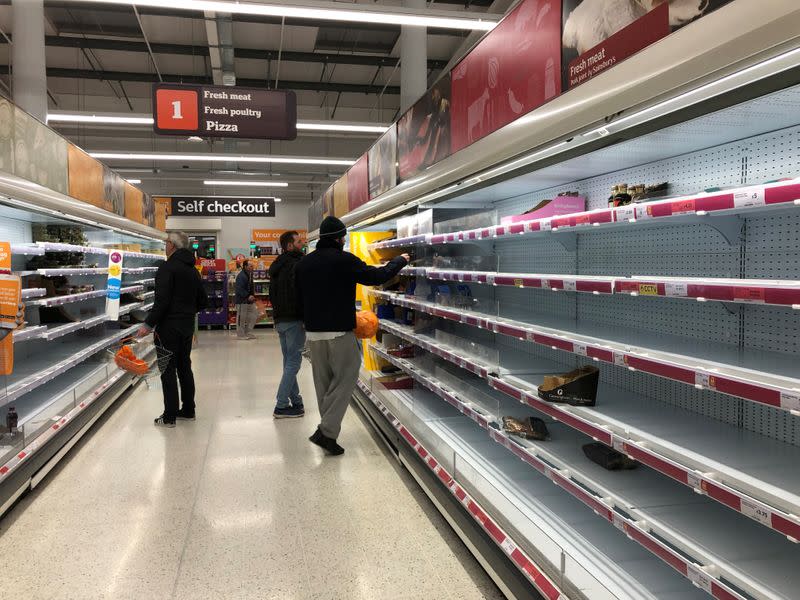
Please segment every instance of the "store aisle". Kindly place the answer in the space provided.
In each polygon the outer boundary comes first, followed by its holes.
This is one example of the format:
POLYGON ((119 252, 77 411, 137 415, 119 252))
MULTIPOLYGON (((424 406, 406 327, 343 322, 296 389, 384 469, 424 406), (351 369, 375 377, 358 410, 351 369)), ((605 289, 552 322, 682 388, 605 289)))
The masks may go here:
POLYGON ((498 599, 502 596, 415 484, 382 450, 353 410, 349 411, 340 441, 347 451, 343 457, 327 457, 307 440, 317 421, 310 368, 305 362, 300 378, 308 414, 304 419, 273 421, 273 392, 280 374, 280 352, 274 332, 259 330, 257 341, 238 341, 228 332, 203 332, 194 358, 198 387, 198 420, 167 430, 154 427, 151 420, 160 413, 160 390, 140 388, 120 404, 47 480, 0 521, 0 555, 3 559, 3 596, 9 598, 163 598, 192 599, 225 598, 356 600, 361 599, 498 599))

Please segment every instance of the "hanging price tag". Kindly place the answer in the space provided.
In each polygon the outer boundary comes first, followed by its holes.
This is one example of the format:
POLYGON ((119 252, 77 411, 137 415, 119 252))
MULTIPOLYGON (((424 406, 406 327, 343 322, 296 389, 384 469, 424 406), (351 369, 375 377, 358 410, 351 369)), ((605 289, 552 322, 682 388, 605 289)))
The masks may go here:
POLYGON ((692 583, 699 588, 709 593, 712 593, 712 578, 697 566, 692 564, 687 564, 687 576, 692 583))
POLYGON ((687 474, 687 484, 691 487, 698 491, 702 491, 702 480, 701 476, 694 472, 690 471, 687 474))
POLYGON ((626 367, 627 365, 625 354, 621 352, 614 352, 613 357, 614 364, 618 366, 626 367))
POLYGON ((625 532, 625 521, 622 516, 615 512, 612 512, 612 521, 614 526, 621 531, 625 532))
POLYGON ((781 408, 788 410, 800 411, 800 393, 796 392, 781 392, 780 396, 781 408))
POLYGON ((671 297, 684 297, 688 296, 688 284, 684 283, 667 282, 665 285, 665 295, 671 297))
POLYGON ((636 207, 632 205, 617 207, 615 210, 615 218, 616 222, 628 222, 636 219, 636 207))
POLYGON ((626 455, 625 443, 624 439, 613 435, 612 441, 612 445, 613 449, 626 455))
POLYGON ((563 288, 565 291, 576 292, 577 290, 577 282, 574 280, 563 280, 563 288))
POLYGON ((509 555, 512 555, 515 550, 516 550, 516 546, 512 543, 508 537, 506 537, 501 544, 502 549, 509 555))
POLYGON ((750 500, 745 499, 741 499, 741 512, 752 519, 759 522, 764 525, 771 526, 771 519, 772 515, 770 510, 765 506, 750 500))
POLYGON ((573 342, 573 353, 583 356, 588 356, 587 346, 582 343, 573 342))
POLYGON ((701 372, 697 371, 699 372, 695 372, 695 385, 700 386, 704 388, 708 388, 712 387, 711 384, 711 376, 707 373, 701 372))
POLYGON ((540 231, 551 231, 552 229, 552 224, 550 219, 545 219, 539 222, 540 226, 540 231))
POLYGON ((766 204, 765 199, 765 189, 762 187, 758 187, 736 192, 733 193, 734 201, 734 207, 739 208, 743 208, 757 206, 762 206, 766 204))

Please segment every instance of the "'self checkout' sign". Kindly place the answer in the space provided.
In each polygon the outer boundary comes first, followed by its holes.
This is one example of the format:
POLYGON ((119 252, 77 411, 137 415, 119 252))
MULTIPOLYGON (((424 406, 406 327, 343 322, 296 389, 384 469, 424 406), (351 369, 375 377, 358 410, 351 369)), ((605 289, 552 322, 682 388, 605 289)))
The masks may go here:
POLYGON ((256 198, 216 197, 214 198, 172 198, 171 216, 212 216, 251 217, 255 216, 264 217, 275 217, 275 198, 256 198))
POLYGON ((196 86, 165 84, 153 84, 154 130, 157 134, 172 135, 196 135, 202 137, 229 137, 263 139, 292 140, 297 136, 296 95, 291 91, 274 91, 255 88, 244 88, 228 86, 196 86))

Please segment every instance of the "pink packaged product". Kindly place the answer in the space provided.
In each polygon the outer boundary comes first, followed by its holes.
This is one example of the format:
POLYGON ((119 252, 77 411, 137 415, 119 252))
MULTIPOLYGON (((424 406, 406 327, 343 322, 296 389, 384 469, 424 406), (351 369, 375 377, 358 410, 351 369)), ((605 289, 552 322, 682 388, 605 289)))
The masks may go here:
POLYGON ((550 217, 586 211, 586 197, 580 196, 557 196, 551 200, 544 201, 526 213, 502 218, 500 223, 503 225, 535 220, 550 217))

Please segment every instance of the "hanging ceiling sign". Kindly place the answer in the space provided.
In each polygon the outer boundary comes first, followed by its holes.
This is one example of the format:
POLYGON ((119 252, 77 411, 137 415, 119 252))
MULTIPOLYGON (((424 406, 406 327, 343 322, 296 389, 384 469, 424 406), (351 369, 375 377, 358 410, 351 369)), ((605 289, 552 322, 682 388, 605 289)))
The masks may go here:
POLYGON ((154 132, 163 135, 194 135, 202 137, 219 137, 288 140, 294 140, 297 135, 296 97, 294 91, 275 91, 256 88, 245 88, 230 86, 198 86, 163 84, 153 84, 154 132))
POLYGON ((215 197, 211 198, 171 198, 171 216, 234 217, 275 217, 276 212, 275 203, 275 198, 258 198, 215 197))

